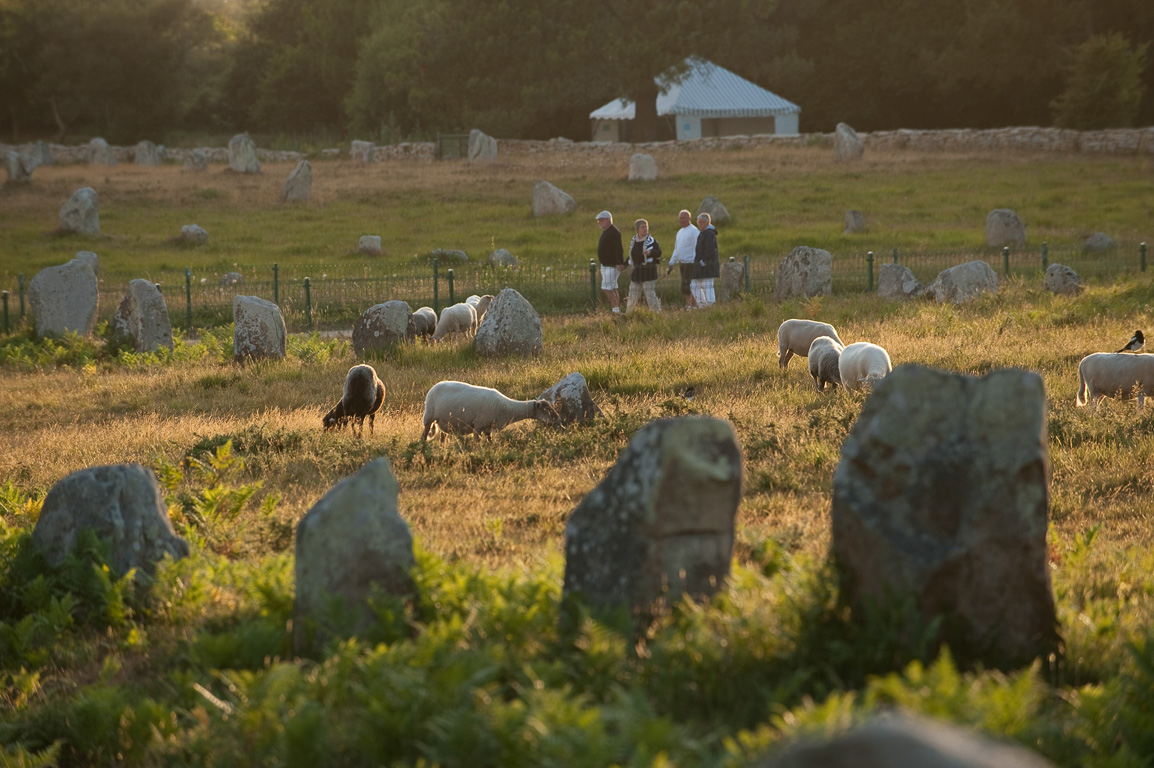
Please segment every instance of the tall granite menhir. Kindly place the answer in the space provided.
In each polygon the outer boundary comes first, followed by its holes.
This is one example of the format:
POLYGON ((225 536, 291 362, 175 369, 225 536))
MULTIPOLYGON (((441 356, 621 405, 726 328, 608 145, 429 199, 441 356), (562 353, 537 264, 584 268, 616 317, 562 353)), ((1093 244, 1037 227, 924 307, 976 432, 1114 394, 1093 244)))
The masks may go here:
POLYGON ((683 417, 653 421, 638 431, 604 479, 577 506, 566 525, 563 600, 578 598, 596 609, 646 619, 661 599, 674 603, 682 594, 702 599, 716 592, 729 575, 734 537, 734 521, 741 494, 742 456, 731 424, 712 417, 683 417))
POLYGON ((843 594, 857 616, 869 614, 871 604, 904 603, 915 610, 909 614, 911 643, 934 618, 944 616, 946 637, 958 658, 995 667, 1027 662, 1054 649, 1057 640, 1055 606, 1051 588, 1047 541, 1049 478, 1044 385, 1039 374, 1020 370, 998 370, 980 379, 913 365, 900 366, 875 387, 845 443, 833 481, 832 550, 843 574, 843 594))

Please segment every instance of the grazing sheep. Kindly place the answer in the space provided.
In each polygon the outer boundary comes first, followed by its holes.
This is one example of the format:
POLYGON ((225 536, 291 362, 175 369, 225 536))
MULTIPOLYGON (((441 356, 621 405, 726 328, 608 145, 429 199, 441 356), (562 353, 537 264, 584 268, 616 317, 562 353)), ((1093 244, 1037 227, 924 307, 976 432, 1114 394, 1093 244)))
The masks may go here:
POLYGON ((385 395, 385 386, 371 366, 363 364, 359 364, 350 368, 345 381, 342 399, 323 417, 323 427, 325 431, 343 428, 345 423, 351 423, 350 430, 359 436, 363 436, 364 418, 368 416, 371 436, 373 432, 375 413, 381 408, 385 395))
POLYGON ((1080 407, 1092 402, 1096 406, 1103 397, 1118 397, 1126 399, 1137 393, 1138 407, 1144 407, 1144 399, 1147 394, 1154 394, 1154 355, 1122 353, 1093 353, 1083 358, 1078 365, 1079 384, 1076 405, 1080 407))
POLYGON ((435 424, 443 440, 445 434, 473 434, 489 436, 494 430, 499 430, 512 423, 528 419, 536 419, 548 424, 557 424, 560 420, 556 410, 548 401, 539 399, 520 401, 509 398, 495 389, 473 385, 457 381, 441 381, 431 387, 426 396, 423 420, 424 426, 422 441, 427 439, 435 424))
POLYGON ((842 343, 836 331, 832 325, 824 323, 802 319, 788 319, 780 325, 778 331, 779 353, 779 367, 785 370, 792 355, 806 357, 813 341, 820 336, 828 336, 838 343, 842 343))
POLYGON ((467 303, 459 303, 443 309, 438 320, 435 331, 431 337, 433 341, 438 341, 450 334, 455 335, 461 333, 469 336, 475 333, 477 326, 475 307, 467 303))
POLYGON ((477 314, 477 328, 479 328, 488 309, 495 297, 491 295, 485 295, 480 297, 473 304, 477 314))
POLYGON ((845 348, 840 342, 829 336, 820 336, 813 341, 808 351, 809 370, 814 380, 815 388, 822 393, 827 382, 833 385, 834 389, 841 381, 839 366, 841 354, 845 348))
POLYGON ((411 318, 411 331, 413 336, 427 339, 433 335, 437 324, 437 316, 434 310, 430 307, 424 306, 413 312, 411 318))
POLYGON ((886 376, 893 368, 888 354, 884 348, 868 342, 857 342, 844 347, 839 359, 839 374, 842 386, 850 392, 872 385, 886 376))

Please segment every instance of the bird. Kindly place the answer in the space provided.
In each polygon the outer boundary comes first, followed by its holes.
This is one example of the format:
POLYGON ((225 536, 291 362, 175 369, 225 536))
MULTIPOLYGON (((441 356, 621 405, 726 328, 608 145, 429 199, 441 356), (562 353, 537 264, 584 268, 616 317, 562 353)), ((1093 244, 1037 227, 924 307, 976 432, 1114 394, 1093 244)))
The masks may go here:
POLYGON ((695 395, 695 390, 693 386, 688 386, 682 394, 682 397, 687 400, 692 400, 695 395))
POLYGON ((1127 344, 1122 349, 1118 350, 1119 353, 1124 352, 1138 352, 1142 350, 1144 346, 1144 336, 1142 330, 1136 330, 1134 334, 1127 344))

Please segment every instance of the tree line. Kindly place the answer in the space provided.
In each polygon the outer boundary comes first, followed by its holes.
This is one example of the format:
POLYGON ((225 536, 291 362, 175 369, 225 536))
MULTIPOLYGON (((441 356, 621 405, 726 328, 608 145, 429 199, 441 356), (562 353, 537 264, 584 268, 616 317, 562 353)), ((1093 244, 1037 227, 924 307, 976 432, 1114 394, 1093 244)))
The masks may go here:
POLYGON ((638 103, 635 141, 655 136, 660 122, 653 105, 659 86, 685 76, 684 61, 690 54, 707 58, 800 105, 802 131, 829 131, 842 120, 860 130, 1057 125, 1083 129, 1154 124, 1154 66, 1147 50, 1154 37, 1154 4, 1147 0, 655 0, 421 0, 0 0, 0 135, 13 142, 37 138, 84 140, 98 134, 117 144, 189 133, 253 132, 296 137, 363 138, 385 143, 477 129, 506 138, 589 137, 588 112, 619 96, 638 103))

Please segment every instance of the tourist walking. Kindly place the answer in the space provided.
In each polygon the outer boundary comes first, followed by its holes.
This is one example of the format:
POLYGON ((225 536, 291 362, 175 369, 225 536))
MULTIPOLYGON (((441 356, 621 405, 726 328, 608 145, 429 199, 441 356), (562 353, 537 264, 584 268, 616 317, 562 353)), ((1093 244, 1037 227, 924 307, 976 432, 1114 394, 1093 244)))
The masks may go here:
POLYGON ((620 313, 618 286, 618 277, 625 268, 621 231, 613 224, 612 215, 608 210, 604 210, 595 217, 602 230, 598 245, 598 258, 601 274, 601 287, 613 313, 620 313))
POLYGON ((697 308, 706 308, 712 306, 715 301, 714 280, 719 276, 720 270, 719 255, 716 230, 708 213, 700 213, 697 218, 697 225, 699 232, 695 248, 695 262, 691 288, 697 308))
POLYGON ((679 220, 680 228, 676 235, 674 248, 669 261, 670 266, 667 273, 677 266, 680 276, 680 289, 687 310, 695 306, 691 285, 696 257, 696 244, 700 231, 694 226, 690 211, 683 209, 679 213, 679 220))

